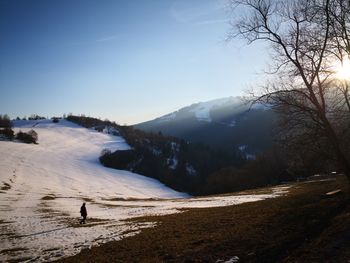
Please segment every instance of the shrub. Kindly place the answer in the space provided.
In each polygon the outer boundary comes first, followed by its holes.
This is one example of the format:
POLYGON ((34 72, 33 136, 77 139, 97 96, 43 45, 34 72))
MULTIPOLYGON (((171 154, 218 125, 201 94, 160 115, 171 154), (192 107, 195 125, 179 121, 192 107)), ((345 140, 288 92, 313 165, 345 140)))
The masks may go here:
POLYGON ((55 117, 52 118, 53 123, 58 123, 59 122, 59 118, 55 117))
POLYGON ((111 153, 108 149, 107 151, 103 150, 99 159, 102 164, 107 167, 118 169, 128 169, 129 166, 132 166, 132 162, 138 159, 139 155, 138 157, 137 153, 133 150, 117 151, 113 153, 111 153))
POLYGON ((16 135, 16 139, 17 139, 25 143, 32 143, 37 144, 38 136, 38 134, 33 130, 31 130, 26 133, 19 131, 16 135))
POLYGON ((28 120, 41 120, 46 118, 41 116, 40 116, 36 114, 32 114, 29 118, 28 116, 28 120))
POLYGON ((103 156, 112 154, 111 150, 110 149, 106 149, 106 148, 102 150, 100 156, 100 157, 104 157, 103 156))
POLYGON ((11 128, 11 122, 9 116, 5 114, 6 115, 0 115, 0 127, 5 128, 11 128))
POLYGON ((14 137, 14 131, 10 128, 6 128, 4 129, 0 129, 0 135, 2 135, 6 138, 12 140, 14 137))

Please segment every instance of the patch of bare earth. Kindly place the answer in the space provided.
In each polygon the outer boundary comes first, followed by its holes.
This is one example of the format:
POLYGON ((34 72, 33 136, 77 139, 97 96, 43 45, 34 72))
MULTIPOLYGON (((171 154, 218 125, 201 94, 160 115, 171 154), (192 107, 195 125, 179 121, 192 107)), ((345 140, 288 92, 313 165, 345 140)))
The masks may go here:
POLYGON ((124 239, 88 249, 73 257, 60 260, 59 262, 215 262, 219 260, 227 260, 237 257, 243 262, 348 262, 350 249, 349 239, 350 227, 349 189, 347 179, 337 176, 337 180, 311 183, 298 183, 293 186, 288 194, 277 198, 227 207, 191 209, 183 213, 157 217, 144 217, 131 220, 138 222, 156 222, 156 227, 143 229, 141 233, 124 239), (325 199, 324 194, 335 189, 342 189, 341 193, 325 199))
POLYGON ((10 188, 11 190, 11 185, 5 182, 3 182, 3 186, 1 186, 0 190, 5 191, 9 190, 10 188))

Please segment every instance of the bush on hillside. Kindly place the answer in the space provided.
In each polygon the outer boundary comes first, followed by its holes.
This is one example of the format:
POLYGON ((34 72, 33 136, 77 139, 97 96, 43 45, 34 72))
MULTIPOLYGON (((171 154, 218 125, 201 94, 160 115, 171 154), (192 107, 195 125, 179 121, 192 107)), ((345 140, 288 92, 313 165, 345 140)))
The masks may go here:
POLYGON ((8 115, 4 114, 6 115, 1 115, 0 113, 0 128, 11 128, 12 124, 11 126, 11 121, 8 115))
POLYGON ((14 133, 12 129, 11 130, 12 124, 10 118, 7 114, 3 115, 0 114, 0 137, 4 137, 3 138, 12 140, 14 137, 14 133))
POLYGON ((53 117, 52 120, 53 123, 58 123, 60 119, 61 118, 55 117, 53 117))
POLYGON ((2 136, 6 138, 7 139, 8 139, 12 140, 14 137, 14 131, 10 128, 3 128, 5 129, 0 129, 0 136, 2 136))
POLYGON ((100 161, 104 166, 119 169, 128 169, 131 163, 136 159, 137 159, 137 153, 133 150, 117 151, 113 153, 109 150, 106 150, 106 149, 101 152, 100 161))
POLYGON ((109 149, 106 148, 102 150, 100 156, 100 157, 111 154, 113 152, 109 149))
POLYGON ((32 114, 29 118, 28 116, 28 120, 42 120, 47 118, 40 116, 36 114, 32 114))
POLYGON ((37 144, 38 138, 38 134, 33 130, 31 130, 26 133, 21 131, 19 131, 16 135, 16 139, 17 139, 25 143, 29 143, 28 144, 32 143, 37 144))

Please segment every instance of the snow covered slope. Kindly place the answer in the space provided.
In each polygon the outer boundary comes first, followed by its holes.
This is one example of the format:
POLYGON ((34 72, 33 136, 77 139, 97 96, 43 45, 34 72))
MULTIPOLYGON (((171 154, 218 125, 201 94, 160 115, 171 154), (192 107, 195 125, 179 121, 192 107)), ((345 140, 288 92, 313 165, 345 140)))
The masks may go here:
POLYGON ((227 196, 187 199, 187 194, 177 192, 170 189, 153 179, 128 172, 106 168, 99 163, 98 156, 103 148, 124 150, 130 148, 121 137, 108 135, 84 128, 63 120, 56 124, 48 120, 40 121, 20 121, 15 123, 16 131, 34 129, 39 135, 38 145, 16 142, 0 141, 0 262, 6 262, 11 260, 37 262, 49 261, 77 253, 82 249, 113 240, 117 240, 127 235, 136 234, 142 227, 151 227, 152 223, 137 224, 125 221, 124 219, 140 216, 165 214, 178 212, 180 208, 221 206, 230 205, 273 197, 281 193, 281 189, 274 189, 271 194, 247 196, 227 196), (82 202, 87 202, 88 218, 88 225, 79 225, 79 210, 82 202))
POLYGON ((243 99, 239 97, 230 97, 226 98, 223 98, 209 101, 205 102, 201 102, 197 104, 192 105, 192 109, 188 110, 194 113, 196 118, 200 121, 212 122, 212 119, 210 113, 213 109, 220 107, 222 107, 228 105, 237 105, 241 107, 243 103, 243 99))
POLYGON ((191 118, 194 117, 198 121, 209 122, 209 123, 213 121, 211 114, 212 111, 219 108, 228 107, 234 107, 235 111, 239 111, 241 112, 248 109, 249 105, 245 104, 243 97, 228 97, 226 98, 222 98, 208 101, 196 103, 186 107, 182 108, 179 110, 163 116, 158 118, 152 121, 161 122, 159 123, 171 121, 177 119, 191 118))
POLYGON ((270 107, 260 104, 255 104, 251 107, 247 100, 241 97, 227 97, 193 104, 156 119, 134 125, 137 129, 156 133, 160 132, 165 135, 174 136, 193 143, 198 143, 207 145, 213 148, 222 148, 229 151, 236 150, 242 145, 246 145, 246 150, 242 154, 247 156, 251 156, 259 154, 271 148, 273 141, 273 136, 278 115, 272 111, 270 107))
MULTIPOLYGON (((27 131, 33 128, 38 134, 39 138, 38 145, 4 141, 0 141, 0 187, 2 187, 1 200, 1 211, 0 218, 2 234, 7 232, 14 235, 26 235, 58 228, 55 221, 53 225, 41 223, 45 217, 49 217, 55 214, 72 214, 77 218, 80 206, 83 201, 97 202, 103 199, 119 198, 123 199, 134 198, 172 198, 187 197, 187 195, 173 190, 153 179, 128 172, 105 168, 99 163, 98 158, 102 149, 121 150, 130 148, 121 137, 113 136, 86 129, 64 120, 56 124, 49 120, 42 121, 23 121, 15 122, 15 130, 27 131), (56 199, 55 209, 49 208, 47 203, 56 199), (14 222, 7 226, 3 222, 14 222)), ((12 248, 12 242, 5 244, 0 243, 1 248, 12 248)))
POLYGON ((9 181, 12 175, 16 173, 17 187, 19 182, 21 186, 36 192, 39 191, 43 194, 66 195, 80 195, 87 198, 91 197, 104 198, 118 197, 127 198, 148 198, 152 197, 163 198, 173 198, 186 196, 166 187, 157 181, 153 179, 124 171, 119 171, 103 167, 99 162, 98 158, 103 148, 107 148, 113 151, 130 149, 123 138, 89 130, 67 121, 63 120, 56 124, 49 120, 42 121, 24 121, 15 122, 16 130, 26 131, 33 128, 39 135, 38 145, 7 142, 1 142, 1 154, 6 156, 0 160, 2 167, 6 167, 6 171, 1 170, 1 181, 9 181), (44 184, 46 190, 42 190, 44 184))

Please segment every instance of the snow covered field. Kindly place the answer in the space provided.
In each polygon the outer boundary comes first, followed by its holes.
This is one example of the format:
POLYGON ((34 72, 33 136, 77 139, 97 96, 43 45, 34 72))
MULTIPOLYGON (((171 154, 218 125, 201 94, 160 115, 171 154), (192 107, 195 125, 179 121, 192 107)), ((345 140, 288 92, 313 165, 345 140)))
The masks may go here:
POLYGON ((124 219, 147 215, 159 215, 179 212, 180 208, 210 207, 231 205, 274 197, 284 193, 288 188, 276 188, 269 194, 191 198, 186 194, 177 192, 150 178, 124 171, 105 168, 99 163, 98 158, 102 149, 125 150, 130 148, 121 137, 96 132, 63 120, 56 124, 49 120, 15 122, 15 130, 27 131, 33 128, 38 134, 39 140, 37 145, 5 141, 0 141, 0 261, 17 260, 35 262, 49 261, 76 254, 82 249, 135 234, 142 228, 153 226, 152 221, 148 224, 135 224, 124 219), (84 201, 87 205, 88 215, 88 225, 79 225, 79 208, 84 201))

